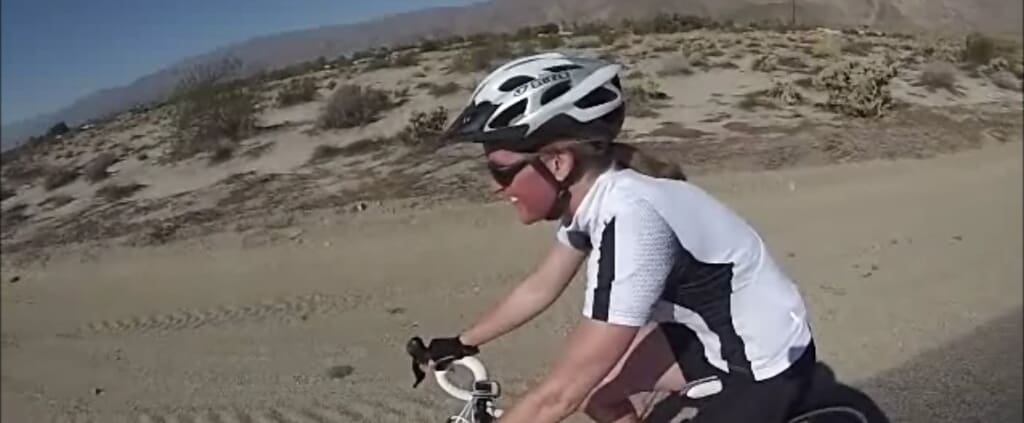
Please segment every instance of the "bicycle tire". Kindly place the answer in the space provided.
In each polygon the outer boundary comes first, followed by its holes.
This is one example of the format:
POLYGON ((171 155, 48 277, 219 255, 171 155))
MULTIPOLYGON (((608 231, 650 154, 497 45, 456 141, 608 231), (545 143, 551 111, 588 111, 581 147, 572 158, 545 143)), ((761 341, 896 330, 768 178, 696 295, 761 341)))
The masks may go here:
MULTIPOLYGON (((800 415, 790 419, 788 423, 815 423, 815 418, 825 415, 835 415, 840 414, 853 419, 849 422, 869 423, 867 417, 860 411, 854 408, 846 406, 829 406, 811 410, 800 415)), ((826 423, 824 420, 820 423, 826 423)))

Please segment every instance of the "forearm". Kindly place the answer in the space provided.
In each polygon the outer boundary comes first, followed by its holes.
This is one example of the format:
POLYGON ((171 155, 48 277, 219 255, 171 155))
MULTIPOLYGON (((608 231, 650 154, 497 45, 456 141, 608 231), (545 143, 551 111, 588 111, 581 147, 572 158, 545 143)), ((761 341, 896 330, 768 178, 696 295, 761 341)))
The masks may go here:
POLYGON ((469 328, 461 334, 460 339, 464 344, 479 346, 503 335, 527 322, 539 314, 556 300, 561 291, 546 289, 532 274, 521 283, 495 306, 469 328))

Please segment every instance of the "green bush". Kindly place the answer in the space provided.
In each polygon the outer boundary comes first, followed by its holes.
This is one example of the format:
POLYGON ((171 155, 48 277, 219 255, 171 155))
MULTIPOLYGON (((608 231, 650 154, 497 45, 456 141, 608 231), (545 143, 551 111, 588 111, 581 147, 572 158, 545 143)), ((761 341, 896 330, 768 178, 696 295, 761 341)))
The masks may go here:
POLYGON ((237 78, 241 62, 228 60, 208 65, 194 66, 179 84, 172 98, 174 105, 174 123, 177 137, 174 149, 177 155, 187 157, 199 152, 212 150, 218 146, 220 141, 225 140, 236 142, 251 134, 254 128, 258 102, 258 90, 248 81, 237 78))
POLYGON ((889 83, 898 74, 895 66, 882 64, 874 62, 866 63, 858 61, 843 61, 824 68, 815 78, 814 85, 827 93, 828 99, 822 106, 830 110, 854 117, 873 117, 882 115, 893 106, 893 101, 889 87, 889 83))
POLYGON ((439 106, 430 112, 425 112, 419 111, 414 113, 410 119, 408 124, 400 133, 396 135, 397 140, 406 145, 417 147, 436 148, 442 145, 440 137, 446 127, 449 112, 444 106, 439 106))

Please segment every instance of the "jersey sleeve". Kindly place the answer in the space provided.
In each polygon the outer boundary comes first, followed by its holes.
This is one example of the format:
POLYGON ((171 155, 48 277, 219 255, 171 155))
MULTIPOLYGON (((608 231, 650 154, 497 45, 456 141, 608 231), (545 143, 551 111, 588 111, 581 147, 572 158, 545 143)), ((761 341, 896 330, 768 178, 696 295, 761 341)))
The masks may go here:
POLYGON ((679 249, 675 234, 669 225, 649 203, 641 200, 623 202, 612 215, 604 219, 603 228, 599 229, 600 239, 593 249, 598 255, 596 262, 597 268, 595 280, 591 284, 584 315, 589 318, 616 324, 632 326, 643 326, 649 321, 655 304, 659 300, 679 249))

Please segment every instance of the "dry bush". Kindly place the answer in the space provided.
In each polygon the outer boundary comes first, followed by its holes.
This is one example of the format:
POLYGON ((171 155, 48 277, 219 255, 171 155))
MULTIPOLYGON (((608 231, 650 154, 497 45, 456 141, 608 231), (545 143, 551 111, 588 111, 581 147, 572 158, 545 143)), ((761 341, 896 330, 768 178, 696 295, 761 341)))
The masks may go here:
POLYGON ((994 39, 981 33, 975 32, 966 36, 962 52, 962 60, 970 64, 977 65, 981 65, 988 64, 996 55, 996 43, 994 39))
POLYGON ((550 35, 539 38, 538 43, 539 48, 543 50, 551 50, 559 48, 564 45, 564 41, 562 37, 557 35, 550 35))
POLYGON ((117 156, 110 152, 103 152, 85 165, 83 169, 83 175, 87 181, 94 183, 105 179, 109 176, 108 169, 109 167, 118 161, 117 156))
POLYGON ((1022 84, 1019 78, 1008 71, 1004 70, 1002 71, 994 72, 989 77, 993 84, 999 88, 1017 91, 1022 91, 1022 84))
POLYGON ((930 90, 943 89, 947 90, 951 92, 956 92, 956 74, 957 70, 952 64, 945 62, 932 62, 923 67, 918 84, 927 88, 930 90))
POLYGON ((277 96, 277 104, 282 107, 308 102, 314 100, 317 94, 317 90, 316 83, 313 78, 297 78, 289 81, 281 90, 277 96))
POLYGON ((219 141, 239 142, 254 131, 255 116, 259 99, 257 89, 245 80, 235 78, 240 67, 240 62, 228 59, 211 65, 203 65, 192 68, 178 86, 173 96, 175 127, 177 134, 174 147, 174 154, 180 158, 186 158, 198 153, 216 148, 219 141))
POLYGON ((321 127, 327 129, 339 129, 356 127, 366 125, 378 120, 381 112, 397 107, 399 103, 393 97, 393 93, 368 86, 363 86, 355 84, 344 84, 333 93, 328 101, 320 120, 321 127))
POLYGON ((792 69, 799 70, 803 70, 808 68, 807 64, 801 56, 797 55, 784 55, 777 58, 776 65, 792 69))
POLYGON ((888 83, 897 75, 897 67, 874 62, 866 63, 858 61, 842 61, 825 68, 816 76, 814 85, 828 94, 828 100, 821 107, 853 117, 873 117, 882 115, 894 105, 888 83))
POLYGON ((803 104, 806 99, 796 88, 793 83, 786 81, 777 81, 773 82, 772 87, 743 94, 743 98, 737 105, 740 109, 751 111, 760 108, 776 109, 782 107, 803 104))
POLYGON ((392 63, 394 67, 406 67, 415 66, 419 64, 420 59, 418 52, 413 51, 402 53, 397 55, 392 58, 392 63))
MULTIPOLYGON (((466 50, 452 57, 449 67, 450 72, 464 73, 475 72, 487 70, 492 66, 492 62, 496 60, 509 57, 511 54, 508 44, 501 40, 496 40, 487 45, 466 50)), ((556 37, 544 37, 547 38, 558 38, 556 37)))
POLYGON ((424 89, 431 95, 436 98, 453 94, 457 92, 461 89, 461 86, 454 82, 449 81, 449 82, 442 84, 426 81, 427 82, 422 82, 416 85, 417 88, 424 89))
POLYGON ((752 70, 769 73, 775 70, 778 66, 779 59, 777 55, 773 54, 764 54, 756 57, 751 66, 752 70))
POLYGON ((439 137, 445 130, 448 119, 448 111, 444 106, 440 106, 429 112, 418 111, 413 114, 405 128, 396 135, 396 139, 403 144, 416 147, 436 148, 442 146, 442 141, 439 137))
MULTIPOLYGON (((692 75, 695 71, 693 66, 689 58, 684 56, 678 56, 664 59, 661 64, 661 69, 657 71, 657 75, 665 77, 667 76, 692 75)), ((639 77, 643 77, 643 73, 640 73, 639 77)), ((629 76, 627 79, 631 79, 629 76)))
POLYGON ((837 37, 829 35, 819 39, 817 41, 811 48, 810 54, 814 57, 819 58, 832 58, 839 57, 842 52, 842 40, 837 37))
POLYGON ((121 184, 109 184, 102 187, 96 191, 96 196, 107 201, 115 201, 132 196, 133 195, 140 190, 146 187, 146 185, 132 182, 131 183, 121 184))
POLYGON ((55 167, 46 176, 43 183, 44 190, 50 191, 64 186, 76 180, 80 175, 77 170, 61 167, 55 167))
POLYGON ((840 47, 840 52, 846 54, 858 56, 866 56, 870 54, 873 48, 874 44, 867 41, 851 41, 853 42, 843 43, 840 47))
POLYGON ((624 94, 626 105, 626 115, 634 117, 655 117, 659 115, 656 109, 664 106, 664 101, 670 98, 666 93, 662 92, 656 82, 649 80, 642 84, 632 85, 625 87, 624 94))
POLYGON ((346 151, 341 147, 334 146, 332 145, 322 144, 315 147, 307 163, 312 165, 321 164, 328 162, 339 156, 343 155, 346 151))

